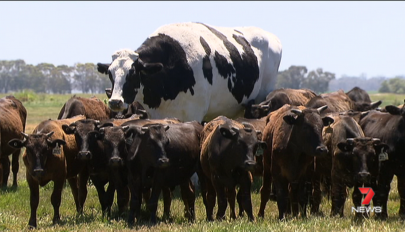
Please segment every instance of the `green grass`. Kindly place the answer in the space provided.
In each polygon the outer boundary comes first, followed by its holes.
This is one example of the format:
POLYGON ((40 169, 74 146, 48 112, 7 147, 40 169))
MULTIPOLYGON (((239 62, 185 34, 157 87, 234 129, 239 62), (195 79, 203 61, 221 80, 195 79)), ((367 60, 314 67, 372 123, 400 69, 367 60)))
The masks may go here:
MULTIPOLYGON (((100 207, 96 191, 93 185, 88 186, 88 194, 83 215, 76 215, 73 198, 69 187, 64 188, 60 210, 62 223, 58 225, 52 226, 53 210, 50 201, 53 183, 40 188, 40 203, 37 211, 38 231, 130 231, 134 230, 143 231, 177 231, 181 232, 186 231, 315 231, 402 231, 404 227, 404 222, 398 218, 399 197, 396 185, 396 179, 394 178, 388 204, 390 218, 383 222, 372 219, 366 219, 361 222, 355 222, 351 213, 352 202, 351 197, 347 199, 344 218, 334 217, 329 217, 331 201, 324 199, 321 205, 321 211, 325 216, 309 216, 305 219, 299 218, 291 218, 280 223, 277 218, 278 210, 275 202, 268 201, 264 219, 258 218, 253 223, 248 221, 246 217, 232 220, 205 222, 205 209, 200 194, 196 200, 196 223, 188 223, 183 216, 183 205, 176 190, 171 210, 172 214, 172 220, 168 222, 159 221, 154 227, 143 221, 133 228, 129 228, 123 219, 114 218, 109 220, 102 218, 100 207)), ((30 213, 29 198, 29 188, 25 178, 25 168, 20 158, 20 170, 18 180, 19 186, 16 190, 10 187, 5 190, 0 191, 0 230, 15 231, 26 231, 30 213)), ((61 107, 73 95, 44 95, 38 94, 36 100, 23 103, 28 112, 27 127, 26 133, 31 133, 37 124, 50 118, 56 119, 61 107)), ((391 104, 402 104, 405 99, 405 95, 383 94, 371 94, 372 101, 383 100, 383 106, 391 104)), ((252 193, 252 199, 256 217, 260 203, 260 196, 259 192, 260 181, 256 181, 252 193)), ((160 199, 157 216, 161 219, 163 212, 163 203, 160 199)), ((79 94, 77 95, 90 98, 91 94, 79 94)), ((117 211, 117 206, 113 205, 113 216, 117 211)), ((104 94, 97 95, 101 100, 105 98, 104 94)), ((11 176, 8 183, 11 187, 11 176)), ((229 208, 226 215, 229 219, 229 208)), ((0 94, 1 98, 7 94, 0 94)))

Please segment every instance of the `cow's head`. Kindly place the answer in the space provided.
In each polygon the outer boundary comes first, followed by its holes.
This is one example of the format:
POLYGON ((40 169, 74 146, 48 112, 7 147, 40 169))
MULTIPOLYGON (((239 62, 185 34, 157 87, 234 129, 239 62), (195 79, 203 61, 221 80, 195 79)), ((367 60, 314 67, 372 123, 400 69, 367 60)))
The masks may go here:
POLYGON ((125 137, 129 148, 128 150, 132 157, 128 159, 133 160, 137 155, 141 161, 142 165, 147 166, 145 167, 151 166, 155 167, 162 168, 166 167, 170 165, 169 160, 166 154, 166 148, 169 142, 166 132, 170 128, 169 125, 157 124, 149 124, 151 125, 140 126, 136 126, 132 125, 127 131, 125 137))
POLYGON ((269 110, 271 102, 267 101, 263 102, 259 104, 254 104, 254 100, 251 100, 246 104, 245 109, 244 117, 248 119, 257 119, 261 118, 265 116, 270 112, 269 110))
POLYGON ((330 116, 321 117, 321 112, 327 109, 327 104, 317 109, 307 108, 301 110, 296 107, 290 110, 290 113, 284 116, 283 119, 286 123, 293 126, 293 138, 289 138, 294 140, 297 146, 303 150, 305 154, 310 155, 318 156, 319 155, 326 155, 328 151, 327 147, 324 145, 322 137, 322 130, 324 126, 327 126, 334 122, 333 118, 329 117, 330 116))
POLYGON ((98 120, 88 119, 82 119, 84 120, 79 120, 69 125, 66 124, 62 125, 62 128, 66 134, 74 134, 75 136, 76 143, 79 149, 77 156, 78 159, 85 160, 89 160, 93 158, 93 156, 98 154, 92 154, 91 149, 92 146, 97 146, 97 141, 94 133, 90 133, 98 129, 100 123, 98 120))
MULTIPOLYGON (((400 116, 405 117, 405 107, 404 109, 405 104, 404 104, 400 107, 398 107, 394 105, 388 105, 385 107, 385 111, 393 115, 402 115, 400 116)), ((405 100, 404 101, 405 103, 405 100)))
POLYGON ((380 99, 379 101, 371 102, 372 103, 366 102, 353 102, 354 106, 353 109, 356 111, 366 111, 374 109, 377 109, 382 102, 380 99))
POLYGON ((106 154, 108 162, 108 166, 112 168, 116 168, 123 167, 128 154, 127 149, 125 143, 125 132, 128 128, 128 126, 114 126, 110 123, 102 124, 98 131, 89 132, 95 136, 95 138, 103 142, 104 153, 106 154))
POLYGON ((252 172, 256 165, 255 155, 262 155, 264 151, 267 147, 266 143, 258 140, 257 138, 260 131, 256 131, 253 126, 249 123, 243 123, 243 127, 237 126, 235 124, 228 122, 223 123, 225 124, 220 124, 215 130, 212 138, 215 145, 213 146, 219 146, 214 149, 219 151, 223 156, 227 156, 228 158, 225 165, 232 168, 241 168, 252 172))
MULTIPOLYGON (((112 61, 111 65, 98 63, 98 71, 101 73, 108 74, 113 86, 111 96, 109 100, 109 106, 112 111, 120 112, 126 109, 134 100, 139 88, 140 88, 141 78, 159 72, 164 66, 160 63, 148 63, 143 61, 139 58, 139 54, 129 49, 124 49, 116 52, 112 55, 112 61)), ((105 92, 109 95, 109 93, 105 92)))
POLYGON ((23 140, 17 139, 13 139, 8 142, 9 146, 18 149, 25 147, 26 149, 25 151, 27 159, 28 164, 27 168, 30 175, 36 179, 40 180, 46 172, 45 168, 47 164, 48 158, 51 156, 59 156, 63 151, 62 146, 66 144, 65 140, 57 139, 52 140, 50 139, 54 132, 50 132, 48 133, 44 133, 30 134, 30 135, 23 133, 24 138, 23 140))
POLYGON ((365 183, 369 183, 373 179, 375 180, 378 174, 379 157, 380 153, 388 155, 388 145, 383 143, 377 138, 371 138, 365 137, 363 138, 348 138, 345 142, 341 142, 337 144, 338 147, 343 153, 338 152, 334 154, 335 159, 340 159, 344 164, 347 170, 349 170, 354 177, 354 180, 360 184, 365 183))

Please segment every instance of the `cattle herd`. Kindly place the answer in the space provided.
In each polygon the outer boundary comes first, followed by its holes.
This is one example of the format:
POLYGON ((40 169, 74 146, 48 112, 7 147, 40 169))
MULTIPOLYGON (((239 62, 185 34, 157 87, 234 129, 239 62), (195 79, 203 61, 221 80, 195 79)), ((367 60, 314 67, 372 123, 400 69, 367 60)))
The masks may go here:
MULTIPOLYGON (((109 75, 113 87, 105 90, 109 99, 108 106, 95 97, 87 98, 72 96, 61 109, 57 120, 44 120, 28 135, 25 130, 27 112, 22 103, 11 95, 0 99, 0 127, 1 157, 0 184, 6 188, 10 171, 10 154, 12 157, 13 185, 17 187, 18 157, 22 148, 27 181, 30 189, 30 227, 37 227, 37 209, 39 202, 39 188, 52 181, 54 185, 51 201, 54 210, 53 223, 60 222, 61 195, 66 179, 70 184, 77 212, 82 213, 86 202, 88 181, 92 182, 96 188, 103 216, 109 217, 116 193, 119 215, 126 214, 128 224, 132 225, 142 219, 141 205, 146 203, 149 222, 155 223, 159 196, 163 195, 164 217, 170 217, 171 192, 179 185, 184 207, 184 215, 191 222, 195 220, 195 182, 191 180, 194 175, 198 176, 201 195, 206 211, 206 220, 223 220, 229 203, 231 219, 245 215, 253 222, 256 216, 264 217, 269 199, 277 202, 280 221, 290 214, 295 216, 318 213, 322 197, 325 193, 331 196, 332 205, 330 214, 342 216, 348 188, 354 187, 352 198, 355 207, 361 206, 362 194, 358 187, 371 187, 375 192, 373 206, 382 208, 374 213, 376 218, 386 219, 388 197, 393 176, 397 175, 400 200, 399 216, 405 216, 405 145, 405 108, 391 105, 379 109, 380 101, 372 102, 367 92, 357 87, 348 92, 338 91, 318 95, 309 89, 271 89, 275 82, 266 78, 277 72, 281 56, 281 45, 275 36, 256 28, 224 29, 197 23, 167 25, 157 30, 136 52, 125 50, 114 53, 112 64, 98 64, 98 71, 109 75), (262 178, 260 210, 256 213, 252 211, 251 189, 253 178, 262 178), (254 82, 249 82, 245 68, 254 74, 254 82), (242 105, 244 117, 235 116, 242 105), (239 207, 238 216, 235 211, 235 202, 239 207), (189 39, 190 45, 181 40, 189 39), (191 28, 194 33, 186 34, 191 28)), ((356 212, 356 218, 369 217, 368 213, 356 212)))

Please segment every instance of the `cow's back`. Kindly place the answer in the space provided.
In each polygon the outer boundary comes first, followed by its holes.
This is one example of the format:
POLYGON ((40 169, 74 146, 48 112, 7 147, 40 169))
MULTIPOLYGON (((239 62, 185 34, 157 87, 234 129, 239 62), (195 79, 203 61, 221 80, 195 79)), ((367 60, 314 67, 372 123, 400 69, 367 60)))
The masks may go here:
POLYGON ((102 101, 95 97, 88 98, 84 98, 75 96, 73 96, 65 103, 60 112, 57 119, 65 119, 73 117, 79 115, 84 115, 88 118, 99 120, 110 119, 110 110, 102 101))

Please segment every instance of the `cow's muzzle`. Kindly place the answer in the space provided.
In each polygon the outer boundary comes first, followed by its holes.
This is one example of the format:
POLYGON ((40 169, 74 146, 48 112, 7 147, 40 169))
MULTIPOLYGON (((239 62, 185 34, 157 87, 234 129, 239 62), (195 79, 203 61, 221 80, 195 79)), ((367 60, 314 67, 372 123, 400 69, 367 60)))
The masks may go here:
POLYGON ((318 146, 316 149, 316 155, 318 156, 322 156, 327 154, 328 152, 328 151, 327 147, 323 145, 324 146, 318 146))
POLYGON ((110 99, 108 103, 109 103, 109 107, 112 111, 117 112, 121 112, 126 109, 126 107, 123 101, 119 99, 110 99))
POLYGON ((357 174, 355 178, 356 178, 357 182, 362 183, 367 183, 371 178, 371 173, 366 171, 361 171, 363 172, 360 172, 357 174))
POLYGON ((83 160, 88 160, 92 159, 92 155, 90 151, 80 151, 78 154, 78 159, 83 160))
POLYGON ((248 160, 244 162, 244 169, 248 171, 253 171, 256 165, 256 161, 252 160, 248 160))
POLYGON ((118 167, 123 166, 123 160, 119 157, 112 157, 114 158, 110 158, 109 163, 110 166, 113 167, 118 167))
POLYGON ((34 172, 34 176, 38 178, 42 177, 44 174, 44 170, 41 168, 37 168, 33 170, 34 172))
POLYGON ((168 167, 170 165, 169 160, 168 158, 159 158, 157 163, 157 167, 162 168, 168 167))

